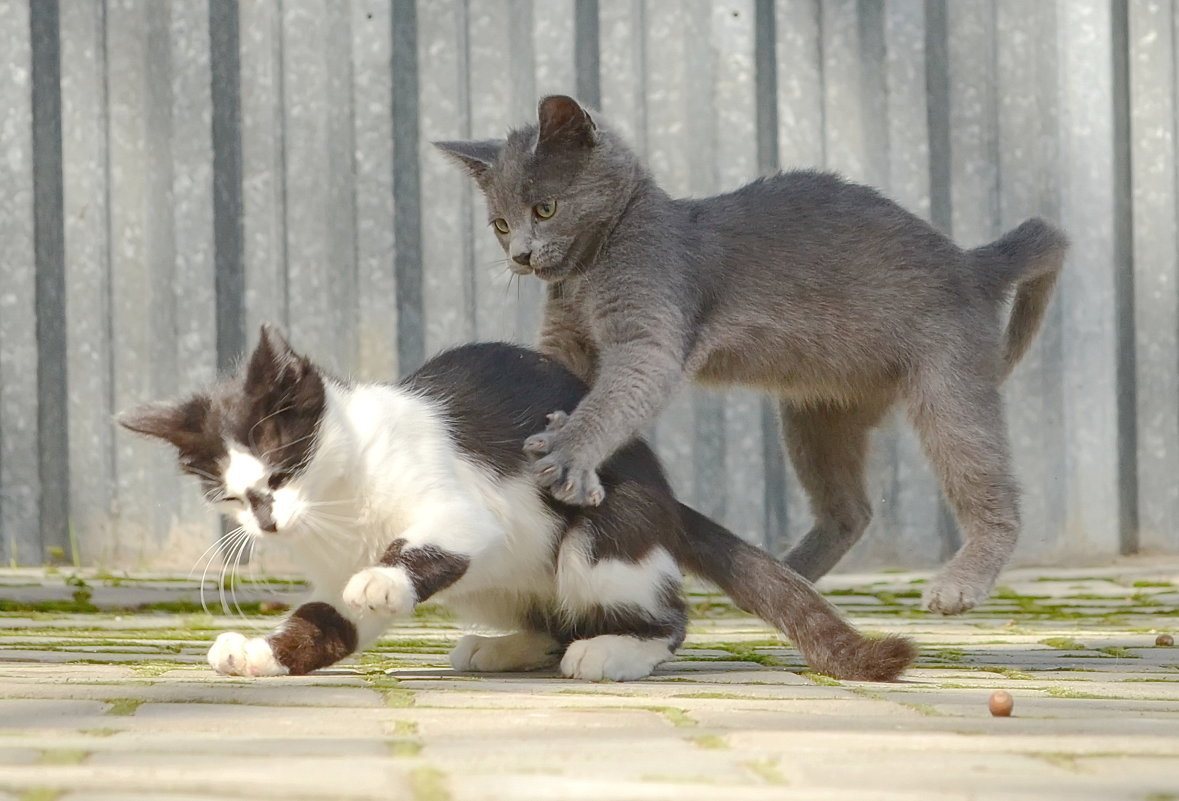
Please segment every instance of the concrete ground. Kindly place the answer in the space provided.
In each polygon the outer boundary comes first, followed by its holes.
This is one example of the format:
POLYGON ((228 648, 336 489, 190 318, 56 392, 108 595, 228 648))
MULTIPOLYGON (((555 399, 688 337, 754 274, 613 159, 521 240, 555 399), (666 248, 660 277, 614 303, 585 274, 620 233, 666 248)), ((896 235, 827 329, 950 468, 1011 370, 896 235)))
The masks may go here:
POLYGON ((71 571, 0 570, 0 801, 109 801, 113 799, 411 799, 415 801, 714 799, 836 799, 850 801, 1179 799, 1179 648, 1155 644, 1159 633, 1179 635, 1179 560, 1140 559, 1092 569, 1010 571, 991 602, 960 619, 935 618, 917 609, 924 573, 831 576, 820 585, 864 630, 907 633, 921 644, 920 662, 899 683, 838 682, 809 672, 795 651, 759 621, 736 611, 720 596, 695 593, 693 631, 679 658, 643 682, 586 684, 548 674, 462 675, 449 670, 445 654, 459 632, 441 611, 428 609, 390 632, 374 650, 336 669, 299 678, 239 679, 214 676, 204 662, 205 648, 222 629, 264 630, 275 622, 274 605, 294 599, 296 587, 280 582, 239 587, 246 619, 204 614, 194 582, 71 571), (1000 688, 1015 696, 1013 716, 991 717, 987 697, 1000 688))

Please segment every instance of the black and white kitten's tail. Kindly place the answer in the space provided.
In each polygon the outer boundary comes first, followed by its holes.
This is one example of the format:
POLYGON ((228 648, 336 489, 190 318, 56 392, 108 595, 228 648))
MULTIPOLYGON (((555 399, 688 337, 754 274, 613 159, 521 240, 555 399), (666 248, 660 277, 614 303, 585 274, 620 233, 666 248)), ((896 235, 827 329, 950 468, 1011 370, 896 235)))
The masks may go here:
POLYGON ((1043 319, 1068 247, 1068 241, 1063 233, 1042 219, 1031 218, 992 243, 973 249, 970 253, 981 268, 979 274, 987 291, 997 302, 1005 298, 1012 284, 1016 285, 1016 292, 1004 336, 1004 360, 1002 378, 1006 378, 1030 345, 1043 319))
POLYGON ((909 639, 898 636, 870 638, 864 636, 846 621, 838 610, 819 594, 812 584, 762 550, 745 542, 723 527, 687 506, 678 504, 686 535, 677 545, 681 552, 676 554, 682 566, 720 587, 739 607, 760 617, 784 632, 816 671, 842 680, 887 681, 897 678, 916 657, 916 647, 909 639))

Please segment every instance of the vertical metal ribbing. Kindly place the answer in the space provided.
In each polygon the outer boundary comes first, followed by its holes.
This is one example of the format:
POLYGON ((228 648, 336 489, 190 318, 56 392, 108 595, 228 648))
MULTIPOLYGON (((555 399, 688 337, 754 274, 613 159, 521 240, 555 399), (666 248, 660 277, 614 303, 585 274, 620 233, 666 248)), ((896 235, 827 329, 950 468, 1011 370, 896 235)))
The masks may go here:
POLYGON ((66 548, 68 544, 69 499, 64 236, 62 156, 61 59, 58 1, 43 0, 30 4, 30 32, 32 44, 32 85, 35 279, 38 409, 37 417, 40 488, 40 533, 43 559, 47 548, 66 548))
POLYGON ((422 276, 422 241, 420 204, 419 127, 417 13, 415 0, 395 0, 392 13, 393 59, 392 93, 394 153, 393 176, 394 195, 395 265, 397 293, 397 335, 399 369, 404 375, 422 364, 425 354, 422 276))
POLYGON ((217 368, 222 371, 229 369, 245 350, 245 287, 244 268, 240 65, 238 0, 209 0, 209 16, 212 116, 214 251, 215 275, 217 368))

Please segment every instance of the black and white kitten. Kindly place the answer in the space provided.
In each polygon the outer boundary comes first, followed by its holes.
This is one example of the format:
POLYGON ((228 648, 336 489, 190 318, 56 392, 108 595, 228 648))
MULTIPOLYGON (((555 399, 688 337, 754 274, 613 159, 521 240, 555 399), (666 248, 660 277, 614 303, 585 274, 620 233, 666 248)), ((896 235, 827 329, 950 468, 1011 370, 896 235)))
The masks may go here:
POLYGON ((653 452, 640 440, 630 442, 603 465, 601 477, 610 494, 597 508, 562 505, 537 488, 527 469, 522 440, 544 424, 560 427, 562 413, 576 407, 587 387, 559 364, 534 352, 504 344, 474 344, 441 354, 397 385, 348 383, 330 377, 264 326, 257 347, 243 370, 185 401, 144 405, 119 416, 123 427, 173 443, 182 469, 200 480, 211 503, 255 537, 286 544, 314 584, 313 600, 298 607, 271 635, 251 639, 233 631, 219 635, 207 657, 218 673, 255 676, 301 674, 332 664, 375 640, 394 619, 428 598, 444 601, 466 621, 508 633, 498 636, 467 635, 449 657, 455 669, 474 671, 530 670, 559 663, 563 675, 584 679, 638 680, 671 657, 684 639, 686 615, 681 593, 681 568, 717 583, 739 604, 786 632, 813 668, 840 678, 892 680, 913 660, 914 648, 906 638, 864 639, 802 578, 715 523, 675 501, 653 452))

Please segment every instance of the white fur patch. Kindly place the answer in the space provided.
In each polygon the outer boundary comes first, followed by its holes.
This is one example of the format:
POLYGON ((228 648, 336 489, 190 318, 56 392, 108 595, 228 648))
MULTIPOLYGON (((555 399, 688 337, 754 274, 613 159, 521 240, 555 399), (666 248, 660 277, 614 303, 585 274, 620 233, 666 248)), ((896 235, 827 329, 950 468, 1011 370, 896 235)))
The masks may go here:
POLYGON ((680 580, 681 574, 673 557, 662 546, 656 546, 637 563, 616 559, 602 559, 592 563, 589 557, 590 548, 589 533, 579 529, 570 532, 563 541, 558 559, 557 577, 560 599, 565 606, 575 609, 582 609, 597 605, 634 604, 645 610, 656 610, 663 604, 659 595, 666 579, 680 580))
POLYGON ((287 668, 278 662, 268 641, 262 637, 249 639, 237 632, 225 632, 218 636, 207 655, 208 662, 215 671, 223 675, 252 676, 256 677, 285 675, 289 672, 287 668))
POLYGON ((498 672, 535 670, 555 664, 557 643, 550 635, 537 632, 518 632, 510 635, 494 637, 471 635, 464 636, 450 653, 450 662, 455 669, 461 671, 498 672))
POLYGON ((477 557, 472 560, 465 577, 439 595, 466 620, 501 629, 511 630, 518 627, 524 609, 536 605, 539 598, 548 603, 555 595, 553 543, 561 523, 543 501, 534 483, 529 478, 497 479, 474 465, 466 464, 458 472, 464 484, 496 520, 502 533, 497 539, 489 540, 477 557))
POLYGON ((636 680, 650 675, 654 668, 671 657, 671 653, 665 640, 646 640, 620 635, 602 635, 591 639, 574 641, 568 648, 561 662, 561 673, 568 677, 592 681, 610 680, 619 681, 636 680))
POLYGON ((412 611, 417 599, 411 579, 402 567, 369 567, 358 572, 350 579, 343 592, 343 602, 359 612, 372 611, 396 615, 412 611))
POLYGON ((266 467, 255 457, 247 452, 231 446, 228 450, 228 463, 224 472, 225 483, 228 494, 234 496, 244 497, 247 490, 254 488, 260 484, 267 475, 266 467))

